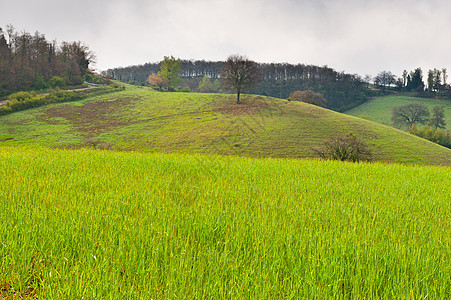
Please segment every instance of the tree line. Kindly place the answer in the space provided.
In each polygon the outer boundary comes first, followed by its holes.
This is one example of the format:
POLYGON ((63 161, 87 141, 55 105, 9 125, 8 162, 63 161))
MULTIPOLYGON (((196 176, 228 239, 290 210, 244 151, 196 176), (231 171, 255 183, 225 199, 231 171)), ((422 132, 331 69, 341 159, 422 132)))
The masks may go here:
POLYGON ((446 68, 438 69, 436 68, 428 70, 426 80, 423 79, 424 75, 422 69, 419 67, 414 70, 409 72, 406 70, 403 71, 402 76, 397 78, 391 71, 383 71, 373 78, 368 74, 364 78, 367 83, 373 82, 375 86, 384 89, 390 89, 405 92, 409 92, 437 94, 441 96, 451 97, 451 88, 447 81, 448 77, 448 73, 446 68))
POLYGON ((407 132, 421 137, 446 147, 451 148, 451 135, 450 131, 446 130, 446 124, 444 107, 437 106, 432 108, 432 116, 430 119, 430 111, 425 105, 418 103, 411 103, 406 105, 393 108, 391 121, 392 121, 394 125, 400 128, 407 127, 407 132), (419 127, 416 126, 421 124, 425 126, 419 127))
POLYGON ((89 67, 95 60, 95 56, 86 45, 80 42, 63 42, 59 44, 55 41, 48 41, 45 36, 36 31, 33 35, 25 31, 19 32, 11 25, 8 25, 4 31, 0 26, 0 96, 4 96, 19 90, 43 89, 53 85, 59 85, 63 84, 76 85, 83 82, 83 77, 89 73, 89 67))
MULTIPOLYGON (((349 74, 342 72, 338 72, 333 69, 326 66, 321 67, 312 65, 280 63, 257 63, 261 80, 256 84, 247 90, 248 93, 269 96, 286 99, 295 91, 299 90, 303 91, 310 90, 314 92, 322 94, 327 101, 327 108, 339 111, 343 111, 363 103, 377 92, 368 89, 364 80, 357 75, 349 74)), ((206 76, 213 81, 219 78, 225 62, 220 60, 216 62, 201 60, 180 60, 180 72, 179 74, 182 81, 179 88, 187 87, 191 90, 199 89, 199 85, 206 76)), ((149 63, 142 65, 132 66, 107 70, 104 74, 116 79, 125 82, 133 81, 139 83, 145 83, 151 73, 157 75, 160 70, 161 62, 149 63)))

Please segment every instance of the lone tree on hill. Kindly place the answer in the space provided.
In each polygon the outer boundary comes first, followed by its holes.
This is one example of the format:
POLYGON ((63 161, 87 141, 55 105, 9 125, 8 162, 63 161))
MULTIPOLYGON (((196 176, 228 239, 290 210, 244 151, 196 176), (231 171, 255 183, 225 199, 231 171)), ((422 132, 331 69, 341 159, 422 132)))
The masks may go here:
POLYGON ((244 56, 236 55, 231 55, 227 60, 223 66, 220 77, 223 84, 225 88, 231 88, 237 92, 237 104, 241 103, 240 102, 240 95, 243 90, 254 85, 259 81, 260 77, 260 71, 257 63, 251 60, 244 56))
POLYGON ((408 129, 414 124, 420 123, 421 124, 425 124, 428 120, 430 113, 427 107, 421 104, 417 103, 412 103, 402 106, 394 107, 393 109, 391 121, 397 126, 401 127, 407 125, 408 129))

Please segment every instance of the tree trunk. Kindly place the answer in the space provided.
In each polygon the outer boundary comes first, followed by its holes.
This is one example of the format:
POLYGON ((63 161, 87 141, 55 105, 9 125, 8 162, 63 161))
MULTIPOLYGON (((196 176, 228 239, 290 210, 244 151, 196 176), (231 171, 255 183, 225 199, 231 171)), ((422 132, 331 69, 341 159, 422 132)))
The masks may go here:
POLYGON ((237 94, 237 104, 240 104, 240 92, 238 89, 237 94))

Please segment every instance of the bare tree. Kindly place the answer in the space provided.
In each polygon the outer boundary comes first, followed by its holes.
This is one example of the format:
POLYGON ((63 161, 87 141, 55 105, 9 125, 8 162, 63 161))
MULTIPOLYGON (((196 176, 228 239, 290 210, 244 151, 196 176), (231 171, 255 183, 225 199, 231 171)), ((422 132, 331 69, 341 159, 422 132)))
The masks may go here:
POLYGON ((335 136, 323 142, 322 146, 312 149, 323 159, 328 159, 344 161, 348 161, 357 162, 361 161, 370 160, 372 153, 367 144, 359 140, 352 132, 344 136, 335 136))
POLYGON ((369 85, 373 79, 373 77, 371 75, 367 74, 366 74, 363 79, 363 80, 366 84, 366 85, 368 89, 369 85))
POLYGON ((425 124, 428 120, 430 113, 427 107, 421 104, 417 103, 412 103, 402 106, 394 107, 391 119, 395 125, 400 127, 405 125, 409 128, 414 124, 420 123, 421 124, 425 124))
POLYGON ((374 79, 374 83, 379 86, 383 87, 385 89, 386 87, 390 87, 391 85, 396 83, 396 78, 394 74, 393 74, 389 71, 381 71, 374 79))
POLYGON ((237 104, 241 103, 240 102, 240 95, 242 91, 246 88, 250 87, 257 83, 260 78, 260 71, 257 63, 251 60, 244 56, 237 55, 233 55, 228 58, 223 67, 221 71, 221 80, 225 88, 231 88, 237 92, 237 104))
POLYGON ((428 125, 437 129, 439 128, 444 129, 446 128, 446 124, 444 111, 444 107, 441 107, 437 106, 432 108, 432 117, 428 125))

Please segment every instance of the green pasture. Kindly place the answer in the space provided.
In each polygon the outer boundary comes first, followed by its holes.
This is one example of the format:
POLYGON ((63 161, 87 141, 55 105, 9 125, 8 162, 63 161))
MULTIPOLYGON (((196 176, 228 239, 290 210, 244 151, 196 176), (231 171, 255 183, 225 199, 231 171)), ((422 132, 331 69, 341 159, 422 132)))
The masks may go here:
POLYGON ((325 161, 204 155, 122 152, 83 149, 68 150, 34 146, 3 146, 0 150, 0 298, 17 299, 24 297, 43 299, 271 299, 330 298, 379 299, 447 299, 451 293, 451 195, 449 167, 425 166, 410 166, 384 163, 358 164, 325 161))
POLYGON ((372 121, 389 126, 394 126, 391 120, 392 115, 392 111, 394 107, 406 105, 410 103, 419 103, 428 107, 432 114, 432 108, 436 106, 444 107, 445 111, 445 116, 447 128, 449 131, 451 128, 451 100, 447 99, 441 99, 423 98, 407 96, 393 95, 388 96, 379 97, 362 104, 344 113, 346 114, 358 117, 369 117, 372 121))
POLYGON ((308 104, 254 95, 243 95, 242 104, 236 105, 234 95, 189 93, 160 93, 147 88, 127 85, 125 90, 103 95, 94 96, 80 101, 51 105, 0 116, 0 142, 5 145, 15 145, 34 144, 62 148, 74 148, 87 147, 126 151, 177 153, 198 153, 257 157, 314 158, 316 155, 313 149, 332 136, 353 133, 360 139, 367 143, 372 151, 374 160, 418 164, 451 164, 451 150, 400 131, 359 118, 352 117, 308 104))

